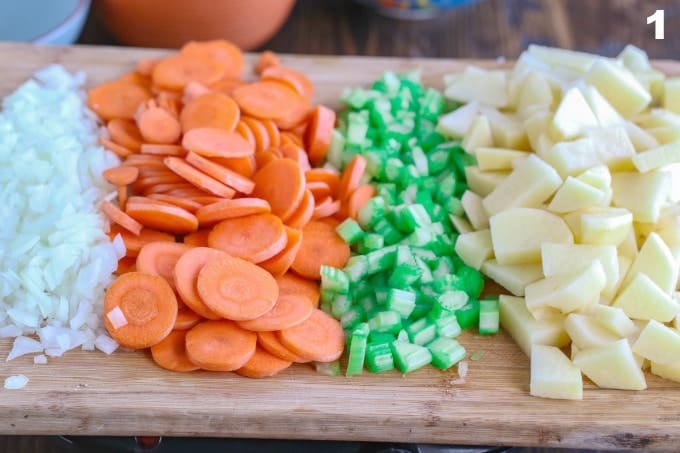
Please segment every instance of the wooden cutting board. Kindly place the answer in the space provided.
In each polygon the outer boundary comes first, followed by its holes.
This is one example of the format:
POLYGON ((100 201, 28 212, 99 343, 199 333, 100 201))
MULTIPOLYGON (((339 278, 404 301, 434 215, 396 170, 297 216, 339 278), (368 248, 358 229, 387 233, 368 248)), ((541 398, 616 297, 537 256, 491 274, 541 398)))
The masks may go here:
MULTIPOLYGON (((378 375, 366 374, 350 378, 318 376, 308 365, 297 365, 278 376, 264 380, 252 380, 229 373, 172 374, 156 367, 145 353, 118 352, 109 357, 101 353, 68 352, 64 358, 51 359, 49 365, 34 365, 28 356, 0 365, 0 380, 12 374, 25 374, 31 381, 22 390, 0 390, 0 434, 145 435, 323 439, 441 443, 456 444, 546 446, 610 449, 678 450, 680 443, 680 385, 648 375, 649 390, 641 392, 601 390, 587 383, 583 402, 538 399, 529 396, 529 361, 506 334, 484 338, 467 332, 460 339, 469 351, 484 353, 479 361, 469 361, 469 371, 464 383, 457 383, 456 370, 441 372, 430 367, 405 376, 396 372, 378 375)), ((89 84, 101 82, 133 68, 137 59, 165 54, 165 51, 103 47, 38 48, 32 46, 0 43, 0 95, 6 95, 36 70, 50 63, 60 63, 72 70, 86 70, 89 84)), ((387 69, 400 71, 421 68, 426 83, 441 87, 441 75, 463 69, 467 61, 442 60, 298 56, 284 56, 283 63, 307 73, 316 85, 316 100, 335 107, 344 86, 367 84, 387 69)), ((658 67, 670 74, 680 74, 680 62, 658 62, 658 67)), ((10 342, 0 342, 0 357, 6 357, 10 342)), ((488 66, 498 66, 502 62, 480 62, 488 66)))

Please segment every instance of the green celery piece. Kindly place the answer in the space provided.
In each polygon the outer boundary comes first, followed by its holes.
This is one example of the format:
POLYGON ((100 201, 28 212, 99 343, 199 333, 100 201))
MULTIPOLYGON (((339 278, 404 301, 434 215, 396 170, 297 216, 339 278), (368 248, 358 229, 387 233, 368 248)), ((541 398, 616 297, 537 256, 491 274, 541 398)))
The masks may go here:
POLYGON ((425 153, 422 148, 418 147, 414 147, 411 151, 412 155, 413 163, 418 172, 419 176, 429 176, 429 166, 428 159, 425 153))
POLYGON ((402 373, 408 373, 416 370, 428 364, 432 361, 432 353, 424 346, 398 341, 394 341, 391 345, 392 352, 396 366, 402 373))
POLYGON ((463 330, 468 329, 474 326, 478 326, 480 317, 480 302, 475 299, 471 299, 465 306, 455 312, 456 317, 460 326, 463 330))
POLYGON ((395 341, 404 342, 408 343, 409 342, 409 338, 408 334, 405 329, 401 329, 398 333, 396 338, 395 341))
POLYGON ((364 321, 364 317, 363 310, 361 306, 355 304, 348 310, 340 316, 340 322, 344 330, 345 329, 351 329, 360 323, 364 321))
POLYGON ((498 299, 481 299, 480 303, 479 326, 478 330, 481 335, 492 335, 498 333, 499 329, 499 303, 498 299))
POLYGON ((331 304, 331 312, 334 318, 338 319, 348 311, 352 308, 352 299, 346 294, 337 294, 334 298, 331 304))
POLYGON ((400 231, 391 223, 386 219, 382 219, 377 222, 373 227, 374 231, 378 234, 382 235, 386 244, 390 245, 395 244, 402 239, 402 235, 400 231))
POLYGON ((417 265, 396 265, 389 277, 388 283, 390 287, 400 289, 406 289, 419 282, 420 279, 423 273, 422 269, 417 265))
POLYGON ((438 261, 434 262, 436 268, 432 269, 433 275, 436 278, 443 277, 447 275, 451 275, 455 273, 455 267, 452 259, 447 256, 443 256, 438 259, 438 261))
POLYGON ((369 328, 367 323, 361 323, 354 328, 350 337, 349 346, 349 353, 348 362, 346 370, 346 376, 350 376, 360 374, 362 373, 365 359, 369 328))
POLYGON ((428 157, 430 174, 434 175, 438 175, 447 168, 449 164, 450 152, 448 149, 435 147, 430 153, 427 157, 428 157))
POLYGON ((402 326, 402 322, 401 315, 395 311, 390 310, 386 311, 382 311, 375 314, 370 318, 368 322, 370 329, 380 332, 398 332, 402 326))
POLYGON ((387 371, 394 369, 394 361, 390 345, 390 343, 372 343, 367 345, 366 352, 366 359, 365 357, 366 366, 371 372, 376 373, 387 371))
POLYGON ((359 224, 352 218, 348 218, 336 227, 336 231, 341 238, 349 245, 353 245, 355 243, 363 237, 364 232, 359 224))
POLYGON ((403 167, 405 167, 403 163, 400 159, 394 157, 388 159, 385 163, 383 169, 384 179, 391 182, 397 181, 401 173, 403 167))
POLYGON ((445 370, 459 362, 466 356, 466 349, 457 341, 453 339, 444 337, 441 337, 434 340, 427 345, 428 350, 431 352, 432 358, 432 364, 441 370, 445 370))
POLYGON ((370 331, 368 339, 369 344, 390 343, 395 340, 395 335, 388 332, 384 332, 370 331))
POLYGON ((351 283, 357 283, 367 274, 368 268, 368 260, 365 255, 356 255, 349 258, 343 270, 346 275, 351 283))
POLYGON ((363 237, 356 245, 357 252, 367 254, 367 253, 381 249, 384 245, 384 239, 381 235, 373 233, 366 233, 363 237))
POLYGON ((482 292, 484 287, 484 279, 482 274, 476 269, 466 265, 464 265, 457 269, 457 275, 463 283, 463 288, 471 298, 478 298, 482 292))
POLYGON ((388 270, 394 266, 396 251, 395 247, 385 247, 385 248, 371 252, 365 255, 368 261, 368 267, 367 272, 369 275, 388 270))
POLYGON ((390 310, 394 311, 400 314, 402 318, 408 318, 415 307, 416 299, 416 294, 413 292, 394 288, 390 288, 387 294, 386 307, 390 310))
POLYGON ((385 211, 385 200, 379 197, 374 197, 367 202, 359 211, 358 216, 358 220, 360 225, 365 228, 370 228, 378 221, 384 217, 385 211))
POLYGON ((436 330, 437 330, 435 325, 428 322, 427 318, 422 318, 407 326, 405 329, 409 337, 410 343, 421 345, 428 343, 434 339, 437 335, 436 330))
POLYGON ((345 138, 338 130, 334 130, 331 137, 331 142, 328 149, 326 156, 327 162, 332 164, 336 169, 340 169, 342 166, 342 155, 344 151, 345 143, 345 138))
POLYGON ((455 313, 450 313, 452 314, 442 316, 434 320, 433 323, 436 328, 436 333, 438 337, 444 337, 453 338, 458 336, 462 333, 462 329, 459 324, 455 313))
POLYGON ((348 277, 343 270, 335 268, 331 266, 322 265, 320 270, 321 278, 321 289, 331 291, 342 294, 347 294, 349 291, 350 282, 348 277))
POLYGON ((338 376, 340 373, 340 362, 337 360, 330 362, 314 362, 316 372, 323 375, 332 376, 338 376))

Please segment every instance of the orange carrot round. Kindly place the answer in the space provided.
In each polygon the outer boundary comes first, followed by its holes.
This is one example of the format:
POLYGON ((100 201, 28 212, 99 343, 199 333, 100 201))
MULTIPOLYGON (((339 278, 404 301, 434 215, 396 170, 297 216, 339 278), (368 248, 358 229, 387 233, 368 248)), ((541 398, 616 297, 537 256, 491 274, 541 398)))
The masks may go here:
POLYGON ((279 286, 279 291, 280 297, 283 295, 294 295, 307 298, 314 307, 318 309, 320 297, 320 290, 317 282, 301 277, 291 272, 288 272, 283 275, 276 278, 277 283, 279 286))
POLYGON ((329 362, 339 359, 344 349, 345 339, 343 329, 339 322, 319 309, 314 309, 309 317, 303 322, 295 326, 278 332, 279 339, 284 346, 295 354, 307 359, 319 362, 329 362))
POLYGON ((350 251, 349 247, 336 232, 335 229, 339 223, 336 221, 312 221, 303 228, 303 235, 302 244, 292 265, 292 269, 298 274, 306 278, 316 280, 320 280, 320 269, 322 265, 327 265, 339 268, 343 268, 350 256, 350 251))
POLYGON ((107 123, 107 130, 112 141, 133 151, 139 151, 143 139, 135 122, 128 119, 114 118, 107 123))
POLYGON ((187 372, 201 369, 191 362, 188 357, 186 351, 185 343, 187 330, 174 330, 161 341, 150 348, 152 359, 159 366, 170 371, 181 372, 187 372))
POLYGON ((275 356, 280 358, 280 359, 296 363, 306 363, 310 361, 295 354, 282 345, 278 338, 277 332, 265 331, 257 332, 257 344, 263 349, 275 356))
POLYGON ((196 247, 209 247, 208 240, 208 236, 211 230, 209 229, 199 229, 198 231, 185 235, 183 239, 183 243, 196 247))
POLYGON ((136 267, 138 271, 161 277, 166 280, 171 287, 175 290, 174 274, 175 266, 178 260, 191 246, 183 243, 169 242, 153 242, 146 244, 141 248, 137 257, 136 267))
POLYGON ((251 131, 255 140, 255 150, 256 152, 265 150, 270 148, 271 144, 269 134, 265 126, 258 120, 251 117, 245 116, 240 119, 251 131))
POLYGON ((330 197, 332 198, 332 192, 328 184, 324 182, 317 181, 315 182, 307 182, 306 187, 313 195, 315 200, 321 201, 325 198, 330 197))
POLYGON ((282 83, 296 92, 300 95, 309 100, 312 99, 314 92, 314 87, 311 81, 303 74, 295 70, 278 65, 266 68, 262 73, 262 80, 270 80, 282 83))
POLYGON ((184 209, 190 212, 195 214, 198 209, 204 205, 195 201, 189 198, 182 197, 178 197, 166 194, 151 194, 147 196, 150 199, 164 202, 168 204, 176 206, 184 209))
POLYGON ((302 148, 292 144, 285 144, 280 147, 283 157, 288 158, 296 162, 303 171, 303 172, 311 169, 310 163, 306 152, 302 148))
POLYGON ((304 136, 305 146, 308 153, 310 162, 315 165, 321 164, 325 158, 328 149, 330 145, 335 122, 336 116, 334 111, 322 105, 317 105, 312 112, 309 123, 304 136))
POLYGON ((98 141, 100 145, 122 158, 125 158, 134 154, 134 151, 127 148, 104 138, 103 137, 99 137, 98 141))
POLYGON ((266 166, 272 161, 281 158, 276 155, 273 148, 267 150, 255 153, 256 168, 260 169, 266 166))
POLYGON ((256 74, 261 75, 265 69, 274 66, 279 66, 281 63, 279 58, 277 54, 271 51, 267 50, 261 53, 256 64, 255 71, 256 74))
POLYGON ((287 239, 285 248, 280 252, 272 257, 264 261, 258 263, 258 265, 276 277, 280 276, 286 273, 291 266, 301 245, 302 239, 302 231, 294 228, 285 227, 287 239))
POLYGON ((146 89, 136 84, 132 83, 114 81, 101 84, 91 89, 88 93, 88 107, 104 120, 109 120, 117 118, 126 119, 133 119, 138 106, 151 97, 151 93, 146 89))
POLYGON ((342 175, 338 194, 338 198, 343 201, 355 190, 359 187, 360 183, 365 171, 367 162, 365 158, 360 155, 355 155, 344 170, 342 175))
POLYGON ((114 274, 117 275, 121 275, 130 272, 136 271, 136 258, 132 257, 125 256, 119 259, 117 268, 114 274))
POLYGON ((135 235, 139 236, 144 226, 133 218, 108 201, 103 200, 101 204, 102 212, 113 222, 121 226, 135 235))
POLYGON ((376 195, 376 188, 369 184, 363 184, 351 193, 347 201, 347 215, 356 220, 359 212, 366 204, 368 201, 376 195))
POLYGON ((279 83, 271 81, 260 81, 236 88, 231 94, 243 112, 257 118, 272 119, 281 127, 279 123, 296 125, 303 121, 309 112, 310 108, 307 100, 288 87, 279 83))
POLYGON ((325 198, 316 202, 315 200, 315 206, 314 211, 312 217, 314 219, 319 219, 332 216, 336 214, 341 209, 341 204, 340 200, 333 200, 329 197, 325 197, 325 198))
POLYGON ((240 78, 244 63, 244 59, 243 54, 239 48, 231 42, 224 40, 214 40, 210 41, 203 41, 199 42, 195 41, 190 42, 184 45, 181 49, 181 54, 196 54, 203 58, 218 61, 225 67, 225 77, 240 78))
POLYGON ((141 145, 140 150, 141 154, 146 154, 162 156, 176 156, 183 157, 188 153, 185 149, 178 145, 170 144, 147 143, 141 145))
POLYGON ((251 378, 263 378, 273 376, 287 368, 292 364, 292 362, 284 360, 268 352, 262 348, 257 347, 253 355, 242 367, 235 371, 239 375, 251 378))
POLYGON ((108 236, 113 239, 116 235, 120 234, 126 248, 126 256, 136 258, 143 245, 150 242, 159 241, 174 242, 175 240, 174 236, 165 232, 163 232, 148 228, 143 228, 138 236, 116 225, 112 225, 108 236))
POLYGON ((278 159, 270 162, 258 171, 256 173, 253 178, 255 185, 252 195, 267 200, 272 208, 272 212, 280 217, 284 221, 293 214, 302 201, 305 189, 304 173, 297 163, 289 159, 278 159))
POLYGON ((244 194, 250 194, 253 190, 255 185, 253 181, 245 177, 229 168, 190 151, 186 157, 186 161, 194 167, 212 177, 218 181, 244 194))
POLYGON ((255 333, 244 330, 234 323, 226 320, 212 320, 199 323, 187 332, 185 343, 187 355, 191 362, 203 369, 211 371, 233 371, 242 367, 255 353, 257 338, 255 333))
POLYGON ((135 220, 147 227, 165 231, 176 234, 183 234, 192 232, 198 230, 198 221, 194 215, 184 209, 174 206, 165 206, 157 204, 147 203, 132 203, 128 202, 126 208, 126 213, 135 220))
POLYGON ((208 92, 193 99, 186 104, 180 115, 180 120, 182 127, 184 133, 192 129, 204 127, 223 129, 229 132, 233 132, 239 121, 240 113, 238 106, 229 96, 218 92, 208 92))
POLYGON ((211 247, 216 248, 236 257, 255 263, 269 259, 285 248, 287 238, 283 224, 279 218, 269 213, 264 213, 227 219, 217 224, 209 235, 208 240, 211 247))
POLYGON ((214 59, 195 53, 183 53, 172 56, 163 59, 154 66, 152 73, 152 80, 153 84, 163 89, 180 91, 189 83, 193 81, 208 85, 218 80, 226 73, 227 69, 225 64, 214 59))
POLYGON ((237 199, 224 200, 213 204, 203 206, 196 211, 196 215, 200 226, 213 225, 223 220, 229 219, 237 217, 241 217, 270 212, 271 208, 266 201, 258 198, 241 198, 237 199))
POLYGON ((135 167, 127 166, 116 166, 118 167, 113 167, 106 170, 101 175, 110 183, 118 186, 131 184, 136 180, 139 175, 139 169, 135 167))
POLYGON ((136 118, 140 132, 145 141, 153 143, 164 144, 170 144, 174 143, 180 138, 182 130, 179 121, 173 115, 163 108, 157 107, 144 109, 136 118))
POLYGON ((290 295, 280 296, 273 308, 263 315, 252 320, 242 321, 238 323, 243 329, 254 331, 275 331, 292 327, 303 322, 311 315, 314 308, 309 300, 305 297, 290 295))
POLYGON ((301 229, 311 220, 314 213, 315 205, 314 198, 310 191, 306 189, 299 207, 286 221, 286 225, 292 228, 301 229))
POLYGON ((181 330, 187 330, 193 327, 205 319, 201 316, 196 313, 188 307, 183 307, 178 310, 177 318, 173 328, 174 331, 181 330))
POLYGON ((277 148, 281 147, 281 139, 280 132, 278 128, 275 123, 271 120, 264 119, 259 121, 265 128, 269 137, 270 147, 277 148))
POLYGON ((175 265, 173 276, 176 289, 183 301, 189 308, 204 318, 215 320, 221 317, 211 310, 203 301, 198 291, 197 284, 199 272, 208 261, 217 257, 224 255, 224 252, 204 246, 197 246, 186 251, 180 256, 175 265))
POLYGON ((319 168, 314 168, 305 172, 305 178, 307 183, 318 182, 322 182, 327 184, 331 191, 331 197, 337 197, 338 192, 340 185, 340 175, 335 171, 329 169, 319 168))
POLYGON ((182 146, 188 150, 192 151, 205 157, 220 157, 225 158, 246 157, 254 154, 254 147, 249 143, 237 132, 230 132, 220 129, 212 127, 201 127, 192 129, 186 132, 182 140, 182 146))
POLYGON ((226 198, 232 198, 235 194, 234 190, 202 172, 197 169, 180 158, 174 157, 167 157, 164 161, 166 166, 171 170, 188 181, 194 186, 212 194, 226 198))

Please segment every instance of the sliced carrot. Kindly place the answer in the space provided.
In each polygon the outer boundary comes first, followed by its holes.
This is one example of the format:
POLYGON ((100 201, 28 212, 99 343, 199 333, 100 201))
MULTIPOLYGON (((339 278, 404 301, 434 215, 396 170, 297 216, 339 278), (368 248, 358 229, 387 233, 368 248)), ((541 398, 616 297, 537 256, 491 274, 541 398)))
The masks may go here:
POLYGON ((143 88, 149 89, 151 84, 151 80, 149 76, 141 74, 136 71, 131 71, 123 74, 114 80, 117 82, 122 83, 129 83, 138 85, 143 88))
POLYGON ((244 157, 252 155, 255 151, 253 146, 249 143, 237 132, 228 132, 224 130, 215 128, 202 127, 192 129, 186 132, 182 140, 182 144, 187 150, 195 152, 205 157, 220 157, 227 158, 244 157))
POLYGON ((149 58, 145 58, 147 59, 142 59, 137 62, 136 69, 137 72, 145 76, 150 77, 153 71, 153 69, 158 63, 161 59, 149 58))
MULTIPOLYGON (((133 204, 140 203, 149 203, 156 204, 164 206, 173 206, 172 204, 161 200, 158 200, 149 196, 142 196, 134 195, 136 196, 131 196, 128 201, 133 204)), ((154 195, 156 194, 151 194, 154 195)))
POLYGON ((256 149, 256 142, 255 137, 252 131, 248 125, 244 121, 240 120, 237 124, 235 131, 243 138, 249 143, 254 150, 256 149))
POLYGON ((208 247, 208 236, 211 230, 209 229, 199 229, 198 231, 188 234, 184 236, 183 241, 186 244, 191 245, 195 247, 208 247))
POLYGON ((218 202, 224 200, 224 198, 210 195, 204 193, 204 195, 185 194, 186 197, 191 198, 191 200, 201 204, 202 206, 218 202))
POLYGON ((309 112, 310 108, 307 100, 288 87, 277 82, 269 81, 260 81, 236 88, 231 94, 243 112, 256 118, 271 119, 280 127, 291 124, 296 125, 303 121, 309 112))
POLYGON ((280 147, 282 153, 284 157, 294 160, 303 171, 303 172, 311 169, 311 168, 307 154, 302 148, 292 144, 285 144, 280 147))
POLYGON ((171 195, 163 194, 150 194, 148 198, 159 201, 185 209, 191 213, 195 213, 202 206, 202 204, 188 198, 176 197, 171 195))
POLYGON ((244 116, 241 119, 242 122, 246 124, 251 131, 255 140, 255 150, 256 152, 265 150, 270 148, 270 139, 269 134, 265 126, 258 120, 251 117, 244 116))
POLYGON ((287 368, 293 363, 293 362, 284 360, 268 352, 262 348, 257 347, 253 355, 242 367, 234 371, 239 375, 251 378, 263 378, 273 376, 287 368))
POLYGON ((196 186, 188 182, 184 181, 185 182, 171 182, 153 185, 145 189, 143 193, 147 195, 155 193, 169 193, 182 190, 185 191, 191 191, 196 190, 196 186))
POLYGON ((289 159, 278 159, 270 162, 258 171, 256 173, 253 178, 256 185, 251 195, 267 200, 272 208, 272 212, 280 217, 284 221, 292 215, 301 203, 304 195, 305 187, 304 174, 302 170, 296 162, 289 159))
POLYGON ((151 168, 167 170, 167 168, 163 162, 164 156, 159 156, 143 154, 133 154, 126 157, 122 165, 134 166, 142 168, 151 168))
POLYGON ((116 235, 120 234, 126 248, 126 256, 136 258, 140 250, 144 244, 155 241, 161 241, 174 242, 175 240, 174 236, 167 233, 147 228, 142 229, 139 235, 137 236, 117 225, 112 225, 108 235, 112 240, 116 235))
POLYGON ((211 371, 233 371, 242 367, 255 353, 257 338, 255 333, 244 330, 234 323, 226 320, 212 320, 199 323, 187 332, 185 343, 187 355, 191 362, 203 369, 211 371))
POLYGON ((181 49, 181 54, 195 54, 207 59, 218 61, 226 68, 225 75, 231 77, 240 78, 243 69, 244 59, 242 52, 237 46, 230 42, 225 40, 215 40, 211 41, 203 41, 199 42, 193 41, 184 45, 181 49))
POLYGON ((184 157, 187 153, 187 151, 179 145, 169 144, 146 143, 141 145, 140 151, 142 154, 146 154, 164 156, 175 156, 184 157))
POLYGON ((263 151, 255 153, 255 158, 256 166, 259 170, 269 164, 272 160, 281 159, 277 155, 273 148, 263 151))
POLYGON ((246 84, 246 82, 238 78, 235 78, 228 75, 225 75, 217 81, 208 85, 209 88, 214 91, 222 93, 227 95, 231 95, 234 89, 246 84))
POLYGON ((339 359, 344 349, 345 339, 343 329, 339 322, 319 309, 314 309, 309 317, 303 322, 297 325, 278 332, 278 338, 285 347, 301 357, 318 362, 329 362, 339 359))
POLYGON ((297 146, 301 147, 305 146, 301 138, 297 135, 289 131, 281 131, 280 134, 281 142, 282 146, 285 143, 292 143, 296 145, 297 146))
POLYGON ((138 236, 143 228, 143 225, 118 208, 107 200, 103 200, 101 204, 102 212, 113 222, 119 225, 134 234, 138 236))
POLYGON ((238 124, 240 116, 240 112, 236 103, 228 96, 222 93, 216 92, 209 92, 196 97, 187 103, 181 113, 180 118, 182 129, 184 133, 192 129, 205 127, 223 129, 229 132, 233 132, 238 124))
POLYGON ((120 185, 118 186, 117 187, 117 192, 118 202, 120 209, 124 211, 127 203, 129 189, 127 185, 120 185))
POLYGON ((174 271, 174 282, 178 293, 186 305, 195 312, 205 318, 215 320, 221 317, 211 310, 203 301, 198 291, 197 284, 199 274, 205 263, 214 258, 224 255, 224 252, 204 246, 197 246, 186 251, 177 261, 174 271))
POLYGON ((374 186, 369 184, 363 184, 351 193, 347 201, 347 215, 356 220, 359 212, 366 204, 368 201, 376 195, 376 190, 374 186))
POLYGON ((172 288, 175 289, 174 274, 175 266, 178 260, 191 246, 183 243, 169 242, 164 242, 152 242, 144 245, 139 252, 136 264, 138 271, 159 276, 165 279, 172 288))
POLYGON ((264 126, 267 131, 269 138, 271 147, 278 148, 281 146, 281 139, 280 132, 278 128, 275 123, 271 120, 259 120, 264 126))
POLYGON ((238 323, 243 329, 254 331, 275 331, 292 327, 302 323, 311 315, 314 308, 311 303, 307 298, 293 295, 279 296, 273 308, 263 315, 252 320, 246 321, 242 321, 238 323))
POLYGON ((257 332, 257 345, 271 354, 284 360, 296 363, 306 363, 310 361, 295 354, 282 345, 278 338, 277 332, 264 331, 264 332, 257 332))
POLYGON ((138 106, 151 97, 151 93, 146 89, 134 83, 113 81, 101 84, 91 89, 88 93, 88 107, 104 120, 109 120, 117 118, 126 119, 133 119, 138 106))
POLYGON ((343 201, 355 190, 358 188, 364 175, 366 167, 366 160, 363 156, 356 154, 348 164, 344 170, 341 179, 340 185, 338 191, 338 198, 343 201))
POLYGON ((107 289, 104 299, 104 317, 107 330, 113 339, 123 346, 132 349, 139 349, 146 348, 158 343, 170 333, 177 317, 178 304, 172 289, 164 279, 160 277, 140 272, 129 272, 118 277, 107 289))
POLYGON ((135 167, 125 166, 116 166, 118 167, 113 167, 106 170, 101 175, 110 183, 118 186, 131 184, 136 180, 139 175, 139 169, 135 167))
POLYGON ((282 130, 290 131, 299 137, 301 142, 309 119, 310 110, 311 108, 309 104, 301 104, 294 104, 291 108, 288 115, 282 117, 278 117, 274 119, 275 124, 282 130))
POLYGON ((164 89, 180 91, 189 83, 193 81, 208 85, 220 79, 227 72, 227 68, 224 63, 200 54, 192 53, 183 53, 165 58, 156 64, 152 72, 152 80, 153 84, 164 89))
POLYGON ((262 80, 270 80, 279 82, 287 86, 305 98, 311 100, 314 93, 314 88, 312 82, 303 74, 292 69, 278 65, 266 68, 261 75, 262 80))
POLYGON ((269 272, 275 277, 285 274, 291 266, 301 245, 302 239, 302 232, 297 229, 286 227, 286 231, 287 239, 285 248, 280 252, 271 258, 261 262, 258 265, 269 272))
POLYGON ((132 257, 125 256, 119 259, 117 268, 114 274, 119 275, 126 274, 124 273, 132 272, 136 271, 136 258, 132 257))
POLYGON ((198 82, 192 81, 187 84, 183 89, 182 102, 185 106, 191 102, 198 97, 213 91, 210 88, 198 82))
POLYGON ((336 198, 340 185, 340 175, 335 171, 329 169, 319 168, 314 168, 305 172, 305 178, 307 183, 318 182, 323 182, 327 184, 331 191, 331 195, 336 198))
POLYGON ((226 198, 232 198, 235 194, 234 190, 202 172, 197 169, 180 158, 174 157, 167 157, 164 161, 167 167, 174 172, 191 183, 191 184, 200 189, 218 196, 226 198))
POLYGON ((187 330, 193 327, 205 319, 201 316, 196 313, 188 307, 184 307, 179 309, 176 321, 173 327, 173 331, 183 330, 187 330))
POLYGON ((317 105, 311 113, 310 120, 304 136, 305 147, 308 153, 310 162, 315 165, 321 164, 325 158, 331 142, 332 135, 335 125, 336 116, 334 111, 322 105, 317 105))
POLYGON ((244 194, 251 194, 255 185, 253 181, 226 167, 210 160, 195 153, 189 152, 186 158, 187 162, 199 170, 212 177, 218 181, 244 194))
POLYGON ((176 92, 166 91, 162 91, 156 95, 156 101, 158 106, 172 115, 175 119, 179 119, 179 115, 182 108, 182 95, 176 92))
MULTIPOLYGON (((163 159, 167 156, 157 155, 154 155, 151 157, 162 165, 156 166, 141 166, 137 167, 139 171, 139 177, 142 178, 171 175, 175 175, 172 171, 167 168, 163 162, 163 159)), ((138 157, 140 156, 145 157, 149 155, 140 154, 133 157, 138 157)), ((167 145, 161 145, 164 146, 169 146, 167 145)))
POLYGON ((135 122, 128 119, 114 118, 107 123, 107 130, 112 141, 124 147, 136 152, 140 149, 143 139, 135 122))
POLYGON ((196 211, 196 216, 201 226, 213 225, 227 219, 241 217, 270 212, 271 208, 266 201, 258 198, 241 198, 226 200, 203 206, 196 211))
POLYGON ((312 217, 314 219, 319 219, 332 216, 339 212, 341 208, 341 204, 340 200, 334 200, 329 197, 324 198, 315 203, 314 211, 312 217))
POLYGON ((257 318, 270 310, 274 305, 278 297, 278 285, 270 274, 258 266, 247 261, 226 254, 222 256, 211 257, 199 272, 197 282, 198 293, 205 304, 214 312, 227 319, 238 321, 243 321, 257 318))
POLYGON ((104 138, 100 136, 98 140, 101 146, 114 153, 121 158, 125 158, 133 154, 135 152, 127 148, 104 138))
POLYGON ((309 279, 320 280, 320 266, 325 265, 332 266, 338 268, 343 268, 350 256, 350 248, 337 233, 335 229, 340 222, 334 221, 312 221, 303 228, 303 235, 302 244, 293 263, 292 268, 297 274, 309 279))
POLYGON ((231 218, 222 221, 215 226, 209 236, 209 245, 236 257, 255 263, 259 263, 272 257, 285 248, 287 239, 283 224, 279 218, 269 213, 264 213, 241 217, 231 218))
POLYGON ((319 306, 320 294, 319 286, 317 282, 301 277, 291 272, 288 272, 283 275, 276 278, 277 283, 279 286, 279 295, 294 295, 307 298, 316 309, 319 306))
POLYGON ((173 185, 186 183, 185 179, 171 172, 167 174, 155 176, 151 176, 140 178, 132 185, 132 189, 137 193, 147 193, 145 192, 153 193, 153 191, 159 190, 159 186, 166 185, 173 185))
POLYGON ((256 74, 261 75, 265 69, 274 66, 280 66, 281 62, 277 54, 271 51, 267 50, 261 53, 256 64, 255 71, 256 74))
POLYGON ((151 107, 143 110, 136 118, 138 127, 143 138, 148 142, 162 144, 171 144, 177 142, 181 135, 182 130, 178 119, 165 109, 160 107, 151 107))
POLYGON ((309 190, 305 190, 305 193, 299 207, 285 222, 289 227, 299 229, 303 228, 313 217, 315 206, 315 201, 313 196, 309 190))
POLYGON ((187 331, 175 329, 161 341, 150 348, 151 355, 154 362, 159 366, 170 371, 181 372, 190 372, 201 368, 191 362, 187 356, 185 344, 187 331))
POLYGON ((198 230, 198 221, 193 214, 179 207, 173 206, 165 206, 157 204, 147 203, 131 203, 128 201, 126 208, 126 213, 140 223, 147 227, 165 231, 176 234, 185 234, 198 230))
POLYGON ((314 199, 320 201, 328 197, 332 197, 332 192, 329 186, 324 182, 317 181, 315 182, 308 182, 306 185, 307 189, 311 192, 314 197, 314 199))

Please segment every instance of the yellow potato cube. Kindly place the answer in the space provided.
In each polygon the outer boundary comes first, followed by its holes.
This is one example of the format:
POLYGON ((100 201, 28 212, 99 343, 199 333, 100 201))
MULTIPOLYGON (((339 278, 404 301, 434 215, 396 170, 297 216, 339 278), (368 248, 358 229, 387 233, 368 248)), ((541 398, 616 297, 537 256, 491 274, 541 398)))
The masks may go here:
POLYGON ((575 366, 557 347, 534 344, 531 354, 531 366, 530 395, 545 398, 581 400, 583 396, 583 383, 580 369, 575 366))
POLYGON ((654 320, 650 320, 646 327, 642 331, 632 348, 634 352, 654 363, 665 365, 671 365, 680 361, 680 332, 670 328, 659 322, 654 320))
POLYGON ((599 387, 606 388, 628 390, 643 390, 647 387, 644 375, 639 365, 636 361, 627 339, 622 339, 600 347, 577 351, 572 362, 592 381, 599 387))
POLYGON ((524 296, 526 286, 544 277, 540 264, 525 264, 503 265, 499 264, 495 258, 487 261, 482 265, 481 270, 486 276, 500 285, 512 294, 516 296, 524 296))

